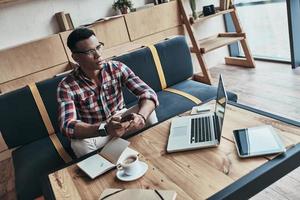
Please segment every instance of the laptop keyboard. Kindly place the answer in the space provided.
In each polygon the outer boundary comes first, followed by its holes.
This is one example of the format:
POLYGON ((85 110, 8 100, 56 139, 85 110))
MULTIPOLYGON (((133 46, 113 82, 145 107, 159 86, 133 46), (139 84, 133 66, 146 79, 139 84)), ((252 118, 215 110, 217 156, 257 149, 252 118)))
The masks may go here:
POLYGON ((206 116, 206 117, 195 118, 191 119, 191 135, 190 142, 192 143, 196 143, 210 141, 212 140, 211 135, 212 129, 210 121, 210 116, 206 116))

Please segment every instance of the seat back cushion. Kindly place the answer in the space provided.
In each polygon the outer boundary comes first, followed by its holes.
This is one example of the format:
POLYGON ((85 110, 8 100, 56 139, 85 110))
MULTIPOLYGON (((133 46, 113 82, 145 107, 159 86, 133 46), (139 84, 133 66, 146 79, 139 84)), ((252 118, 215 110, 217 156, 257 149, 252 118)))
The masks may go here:
POLYGON ((135 51, 127 54, 122 55, 113 59, 121 62, 128 66, 131 70, 153 89, 156 91, 160 91, 161 89, 160 83, 158 75, 152 56, 151 51, 147 48, 142 48, 140 49, 135 51))
POLYGON ((57 87, 59 83, 65 75, 64 76, 60 76, 40 82, 36 84, 41 96, 47 110, 50 119, 54 128, 55 132, 63 146, 66 151, 74 158, 75 158, 74 152, 72 151, 71 147, 70 142, 60 131, 58 121, 58 112, 57 91, 57 87))
MULTIPOLYGON (((0 115, 1 125, 0 129, 4 139, 9 148, 13 148, 22 145, 38 140, 44 137, 48 137, 48 133, 35 102, 30 90, 28 86, 17 90, 6 94, 0 95, 0 115)), ((53 126, 54 130, 63 146, 72 157, 75 157, 71 149, 69 140, 61 134, 59 129, 58 122, 58 107, 56 93, 58 84, 64 76, 60 76, 54 78, 43 81, 36 84, 41 96, 51 121, 53 126)))
POLYGON ((6 94, 0 95, 0 117, 1 125, 0 130, 5 141, 8 147, 11 148, 28 143, 41 138, 48 136, 46 128, 43 122, 30 90, 28 86, 25 87, 6 94))
MULTIPOLYGON (((160 82, 159 79, 157 71, 155 67, 155 66, 150 49, 146 48, 142 48, 140 49, 120 56, 113 59, 114 60, 119 61, 123 63, 129 67, 137 76, 152 88, 156 92, 161 90, 160 82)), ((135 96, 125 87, 122 88, 123 94, 126 105, 127 105, 137 100, 135 96)))
MULTIPOLYGON (((160 59, 168 87, 179 82, 187 79, 192 76, 193 70, 190 52, 184 36, 178 36, 171 39, 168 39, 156 44, 155 46, 157 50, 160 59)), ((143 48, 138 50, 122 55, 113 59, 121 62, 125 64, 138 76, 146 83, 156 92, 161 91, 162 89, 156 66, 151 52, 149 48, 143 48)), ((131 104, 136 101, 136 97, 129 92, 126 88, 123 88, 123 93, 126 105, 131 104)))
POLYGON ((175 84, 185 80, 189 78, 193 75, 193 68, 190 51, 185 38, 184 36, 178 36, 171 39, 166 40, 163 42, 157 43, 155 46, 157 50, 160 59, 167 85, 169 87, 175 84))

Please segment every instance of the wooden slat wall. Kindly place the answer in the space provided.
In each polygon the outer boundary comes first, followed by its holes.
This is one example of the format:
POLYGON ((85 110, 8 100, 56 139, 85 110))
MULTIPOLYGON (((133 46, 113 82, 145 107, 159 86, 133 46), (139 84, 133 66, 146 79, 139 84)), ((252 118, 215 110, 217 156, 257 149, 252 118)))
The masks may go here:
POLYGON ((71 52, 67 46, 67 39, 69 35, 72 31, 72 30, 68 31, 67 31, 59 33, 60 36, 64 47, 65 51, 67 55, 67 57, 69 61, 74 63, 75 62, 72 58, 71 56, 71 52))
MULTIPOLYGON (((103 56, 105 58, 109 58, 140 47, 140 46, 154 43, 172 35, 184 34, 182 25, 179 14, 177 1, 173 1, 167 4, 163 4, 143 10, 128 14, 121 17, 95 23, 90 28, 94 30, 98 39, 105 43, 105 50, 103 56)), ((57 34, 42 39, 11 48, 0 51, 0 92, 3 93, 25 86, 30 82, 35 82, 43 80, 71 68, 67 62, 74 62, 70 52, 66 44, 67 38, 71 31, 68 31, 57 34)))
POLYGON ((17 0, 0 0, 0 5, 3 4, 5 4, 10 2, 19 1, 17 0))
POLYGON ((103 54, 103 58, 109 58, 123 54, 137 49, 143 46, 149 45, 150 44, 154 44, 165 39, 166 38, 177 35, 182 35, 184 34, 184 30, 183 26, 180 26, 173 28, 165 31, 150 35, 134 41, 117 46, 109 48, 104 50, 103 54))
POLYGON ((0 72, 0 83, 2 83, 25 76, 60 64, 64 63, 68 61, 65 51, 60 38, 58 34, 46 38, 25 44, 12 48, 5 50, 0 51, 0 72))
POLYGON ((65 62, 65 63, 55 66, 51 67, 48 69, 31 74, 27 75, 27 76, 15 79, 11 81, 0 84, 0 90, 3 94, 4 93, 20 88, 21 88, 27 85, 32 82, 38 82, 47 79, 65 71, 71 69, 69 62, 65 62))
POLYGON ((168 38, 178 35, 184 35, 184 27, 182 26, 176 26, 178 27, 171 28, 167 30, 150 35, 147 36, 136 40, 133 42, 137 43, 144 44, 142 45, 152 44, 156 43, 165 39, 168 38))
POLYGON ((130 42, 129 37, 124 19, 124 17, 120 17, 120 18, 111 19, 107 21, 104 21, 98 22, 94 24, 90 27, 94 31, 96 35, 99 40, 100 41, 104 42, 105 46, 105 48, 109 48, 130 42))
POLYGON ((149 35, 166 30, 171 28, 176 27, 182 24, 180 17, 179 7, 177 1, 173 1, 167 4, 163 4, 146 9, 131 13, 125 15, 125 19, 130 37, 131 41, 136 40, 149 35))
MULTIPOLYGON (((105 46, 104 48, 107 49, 118 46, 123 45, 130 42, 129 37, 124 19, 124 17, 119 17, 121 18, 116 18, 108 20, 98 22, 90 26, 89 28, 93 30, 95 33, 98 40, 104 42, 105 46)), ((71 56, 71 52, 67 46, 67 39, 71 31, 67 31, 60 33, 61 38, 67 54, 69 61, 74 63, 75 62, 71 56)), ((112 48, 115 49, 120 49, 122 52, 122 48, 112 48)), ((109 53, 109 55, 113 54, 114 53, 109 53)), ((104 58, 108 58, 107 56, 104 58)))

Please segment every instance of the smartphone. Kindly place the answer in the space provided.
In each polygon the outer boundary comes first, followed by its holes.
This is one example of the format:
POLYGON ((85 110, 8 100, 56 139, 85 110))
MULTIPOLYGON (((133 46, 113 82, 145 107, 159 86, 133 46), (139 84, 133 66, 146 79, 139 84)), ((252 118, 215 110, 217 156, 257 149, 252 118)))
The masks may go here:
POLYGON ((260 126, 254 127, 235 130, 234 129, 233 134, 238 154, 241 158, 248 157, 266 155, 278 153, 282 153, 286 151, 285 147, 279 136, 273 127, 269 125, 262 125, 264 126, 260 126))
POLYGON ((134 119, 134 115, 131 113, 129 114, 128 114, 124 116, 121 118, 121 122, 124 122, 129 121, 134 119))

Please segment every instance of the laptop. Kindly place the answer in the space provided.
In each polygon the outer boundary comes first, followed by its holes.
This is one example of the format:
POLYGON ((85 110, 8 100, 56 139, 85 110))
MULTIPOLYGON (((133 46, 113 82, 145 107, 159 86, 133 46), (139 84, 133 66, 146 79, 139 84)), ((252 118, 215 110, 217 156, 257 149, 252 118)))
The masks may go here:
POLYGON ((225 110, 227 102, 228 101, 223 82, 222 76, 220 74, 219 81, 217 90, 217 94, 214 112, 210 112, 196 115, 189 116, 177 117, 172 120, 171 125, 169 137, 167 147, 167 152, 171 153, 179 151, 192 150, 201 148, 212 147, 218 146, 220 143, 221 135, 225 113, 225 110))

